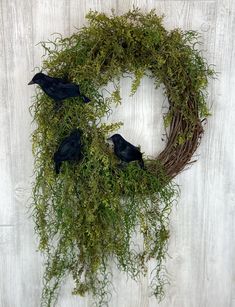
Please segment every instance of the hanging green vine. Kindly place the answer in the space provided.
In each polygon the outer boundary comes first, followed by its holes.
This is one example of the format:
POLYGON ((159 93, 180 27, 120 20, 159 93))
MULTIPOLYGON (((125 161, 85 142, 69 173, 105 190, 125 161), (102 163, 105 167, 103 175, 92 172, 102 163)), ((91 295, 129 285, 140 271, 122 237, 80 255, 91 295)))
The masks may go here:
POLYGON ((39 248, 46 256, 42 302, 42 306, 52 306, 56 300, 61 282, 65 276, 72 275, 74 282, 74 294, 83 295, 91 293, 97 306, 107 306, 110 296, 111 275, 110 260, 114 262, 120 270, 125 272, 135 279, 146 273, 148 260, 155 259, 156 267, 153 271, 151 286, 154 295, 160 300, 163 295, 163 286, 167 280, 163 268, 169 234, 168 225, 171 208, 178 195, 178 187, 170 180, 179 173, 190 160, 199 143, 200 138, 203 132, 201 120, 209 114, 206 102, 206 90, 208 79, 214 73, 195 46, 199 36, 196 32, 179 30, 167 31, 162 24, 162 19, 153 10, 146 14, 134 9, 121 16, 107 16, 103 13, 91 12, 87 15, 88 25, 67 38, 59 36, 53 41, 42 43, 45 53, 42 69, 51 76, 62 77, 79 84, 83 93, 92 100, 84 105, 79 97, 65 100, 62 108, 56 113, 53 108, 54 102, 41 91, 37 91, 31 110, 37 125, 32 137, 35 166, 35 178, 32 208, 36 231, 39 237, 39 248), (128 72, 135 75, 132 85, 131 94, 135 93, 144 74, 154 79, 156 86, 163 83, 170 105, 169 111, 164 120, 169 132, 166 148, 155 160, 145 159, 146 169, 140 169, 137 164, 131 163, 125 168, 117 168, 117 160, 105 141, 108 136, 119 128, 121 123, 101 124, 100 120, 109 114, 112 104, 119 104, 121 100, 119 88, 119 79, 128 72), (53 160, 53 156, 63 138, 67 136, 75 128, 79 128, 82 132, 83 153, 84 157, 80 163, 63 163, 60 175, 55 174, 53 160), (113 82, 115 89, 108 98, 104 98, 102 90, 109 82, 113 82), (143 244, 132 246, 132 237, 136 230, 142 234, 143 244))

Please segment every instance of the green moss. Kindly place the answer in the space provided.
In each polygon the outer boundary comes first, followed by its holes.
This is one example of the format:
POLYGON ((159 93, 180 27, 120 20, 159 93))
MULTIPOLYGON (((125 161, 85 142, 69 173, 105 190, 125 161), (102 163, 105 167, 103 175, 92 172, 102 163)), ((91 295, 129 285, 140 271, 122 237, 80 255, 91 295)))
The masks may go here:
MULTIPOLYGON (((63 277, 70 274, 74 280, 74 294, 84 295, 88 292, 94 295, 97 306, 106 306, 109 299, 111 279, 109 262, 112 258, 119 268, 135 279, 146 272, 147 261, 152 258, 157 262, 151 285, 155 296, 160 300, 163 295, 163 287, 166 281, 163 264, 166 253, 166 243, 169 236, 168 220, 173 202, 177 199, 178 189, 165 174, 158 160, 146 160, 147 170, 140 169, 137 164, 133 163, 122 169, 117 167, 118 162, 105 143, 105 139, 120 126, 120 123, 112 124, 100 124, 100 120, 109 113, 112 103, 121 103, 119 84, 118 80, 126 73, 134 73, 135 77, 132 85, 131 94, 135 93, 143 76, 148 71, 156 84, 165 83, 165 93, 174 104, 170 112, 165 118, 165 124, 169 126, 174 110, 180 111, 186 120, 194 121, 196 116, 191 112, 186 99, 190 94, 198 104, 198 111, 201 116, 208 115, 205 90, 209 78, 213 73, 199 52, 194 47, 197 40, 197 32, 184 32, 178 29, 168 32, 162 26, 162 17, 157 16, 154 11, 144 14, 135 8, 124 15, 108 17, 104 13, 90 12, 87 16, 89 24, 68 38, 57 37, 54 42, 42 43, 45 53, 42 69, 52 76, 65 77, 81 85, 81 91, 92 100, 89 104, 83 104, 80 98, 75 98, 64 101, 64 105, 56 114, 53 110, 53 101, 40 91, 36 94, 32 109, 37 127, 32 137, 35 160, 35 179, 32 205, 36 231, 40 240, 39 247, 46 257, 42 306, 52 306, 63 277), (76 127, 83 131, 84 159, 78 164, 63 163, 61 173, 57 177, 54 171, 53 155, 62 139, 76 127), (138 227, 144 242, 142 252, 130 247, 133 234, 138 227), (114 83, 115 89, 108 98, 104 98, 100 90, 110 81, 114 83)), ((180 135, 177 141, 182 142, 189 137, 190 130, 187 135, 180 135)))

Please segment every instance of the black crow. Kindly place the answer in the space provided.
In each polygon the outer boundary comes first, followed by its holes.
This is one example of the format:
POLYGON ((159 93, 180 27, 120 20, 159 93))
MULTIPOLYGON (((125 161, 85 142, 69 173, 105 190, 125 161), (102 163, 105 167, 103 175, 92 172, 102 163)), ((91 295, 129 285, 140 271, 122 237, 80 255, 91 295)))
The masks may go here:
POLYGON ((89 98, 85 96, 80 93, 79 85, 72 83, 69 82, 61 78, 56 78, 48 76, 40 72, 36 74, 33 78, 28 84, 29 85, 34 84, 38 84, 46 94, 50 97, 55 100, 56 104, 56 109, 58 109, 62 104, 62 100, 69 98, 80 96, 82 99, 84 103, 88 103, 90 100, 89 98))
POLYGON ((120 134, 114 134, 113 136, 107 139, 112 141, 114 145, 114 152, 118 158, 122 161, 129 163, 129 162, 138 160, 139 164, 141 168, 144 168, 144 162, 142 158, 142 154, 139 149, 139 148, 126 141, 120 134))
POLYGON ((64 138, 61 143, 57 151, 55 152, 54 156, 55 168, 56 174, 59 174, 62 161, 78 161, 82 158, 81 147, 82 147, 81 140, 81 134, 80 130, 76 129, 69 135, 70 136, 64 138))

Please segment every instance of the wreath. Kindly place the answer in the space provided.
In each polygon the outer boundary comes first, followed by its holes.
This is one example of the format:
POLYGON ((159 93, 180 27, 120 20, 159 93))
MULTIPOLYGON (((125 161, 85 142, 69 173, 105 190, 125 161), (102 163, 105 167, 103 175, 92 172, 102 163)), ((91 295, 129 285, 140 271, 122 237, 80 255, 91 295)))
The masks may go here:
POLYGON ((209 114, 206 102, 208 78, 215 74, 196 47, 200 37, 197 32, 177 29, 168 32, 162 25, 163 17, 156 14, 154 10, 145 14, 138 9, 134 9, 121 16, 117 16, 113 13, 111 17, 91 10, 87 16, 89 24, 65 39, 58 34, 54 40, 41 43, 45 51, 42 70, 52 77, 62 78, 79 85, 80 92, 84 95, 66 99, 56 110, 54 101, 40 89, 36 91, 31 111, 37 126, 32 136, 33 150, 35 161, 35 177, 32 208, 36 232, 39 237, 39 248, 45 255, 44 287, 42 293, 42 306, 51 306, 56 301, 61 283, 64 277, 68 275, 72 276, 74 281, 73 294, 84 295, 88 293, 92 294, 98 307, 107 305, 110 299, 112 282, 112 263, 136 280, 143 274, 147 274, 147 264, 150 259, 155 260, 155 267, 151 274, 150 290, 158 299, 162 299, 164 292, 163 286, 168 281, 164 265, 167 248, 169 216, 172 206, 178 197, 179 189, 172 179, 188 165, 199 144, 203 131, 202 122, 209 114), (143 156, 145 167, 141 168, 135 161, 120 168, 119 160, 107 144, 106 139, 117 131, 121 123, 105 124, 102 119, 108 116, 113 106, 121 103, 119 80, 127 74, 133 74, 131 96, 135 93, 144 74, 154 79, 156 88, 162 83, 169 102, 169 110, 164 116, 167 138, 165 149, 154 159, 143 156), (60 167, 60 171, 55 172, 53 160, 60 144, 75 130, 81 132, 79 136, 82 147, 82 153, 79 162, 64 161, 60 167), (104 97, 103 91, 109 82, 113 83, 114 89, 108 97, 104 97), (142 237, 138 243, 133 244, 133 236, 137 230, 142 237))

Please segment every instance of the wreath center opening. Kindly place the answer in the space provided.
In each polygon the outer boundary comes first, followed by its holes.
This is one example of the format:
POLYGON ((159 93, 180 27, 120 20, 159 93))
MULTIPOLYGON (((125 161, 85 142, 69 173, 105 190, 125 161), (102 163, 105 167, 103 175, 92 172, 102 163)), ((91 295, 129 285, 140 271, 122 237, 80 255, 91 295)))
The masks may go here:
MULTIPOLYGON (((169 104, 167 98, 164 94, 162 86, 156 88, 152 79, 145 75, 141 79, 140 84, 135 93, 131 96, 131 88, 134 76, 132 74, 128 74, 120 79, 120 88, 121 104, 116 105, 112 103, 112 108, 108 115, 103 118, 102 122, 109 123, 123 122, 117 131, 132 143, 141 146, 141 150, 145 156, 152 159, 164 149, 166 138, 166 130, 164 124, 164 116, 168 112, 169 104)), ((105 88, 107 92, 104 96, 108 98, 110 92, 114 90, 113 83, 109 83, 105 88)))

